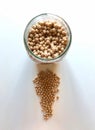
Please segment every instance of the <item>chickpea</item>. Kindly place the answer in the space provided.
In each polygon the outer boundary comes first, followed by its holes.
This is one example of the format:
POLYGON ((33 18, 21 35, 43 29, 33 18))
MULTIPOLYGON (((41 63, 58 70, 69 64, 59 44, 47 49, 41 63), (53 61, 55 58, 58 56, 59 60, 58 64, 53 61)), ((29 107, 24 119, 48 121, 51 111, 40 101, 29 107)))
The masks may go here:
POLYGON ((66 36, 66 31, 62 31, 62 35, 65 36, 66 36))
MULTIPOLYGON (((35 38, 39 38, 39 34, 37 34, 36 33, 35 38)), ((32 36, 33 38, 33 35, 32 36)))
POLYGON ((44 49, 43 45, 42 47, 41 45, 40 50, 43 51, 44 49))
POLYGON ((31 30, 32 35, 33 34, 35 33, 35 29, 33 27, 31 30))
POLYGON ((30 38, 33 38, 33 34, 30 33, 29 37, 30 35, 30 38))
POLYGON ((64 50, 63 46, 61 49, 62 53, 64 50))
POLYGON ((29 39, 27 40, 31 42, 33 40, 31 38, 27 38, 29 39))
POLYGON ((39 24, 38 24, 35 26, 39 29, 41 29, 41 25, 39 24))

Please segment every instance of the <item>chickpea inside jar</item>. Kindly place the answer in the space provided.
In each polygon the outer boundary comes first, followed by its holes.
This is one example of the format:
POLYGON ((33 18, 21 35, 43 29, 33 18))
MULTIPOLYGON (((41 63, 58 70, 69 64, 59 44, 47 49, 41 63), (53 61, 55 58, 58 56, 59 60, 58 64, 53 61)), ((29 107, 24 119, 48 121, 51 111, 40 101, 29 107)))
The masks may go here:
POLYGON ((25 29, 24 36, 24 41, 25 47, 28 53, 28 54, 33 61, 41 63, 53 63, 59 61, 61 61, 67 52, 71 44, 71 41, 72 37, 70 28, 66 22, 65 21, 65 20, 58 16, 53 14, 49 14, 45 13, 46 14, 42 14, 35 17, 28 23, 25 29))

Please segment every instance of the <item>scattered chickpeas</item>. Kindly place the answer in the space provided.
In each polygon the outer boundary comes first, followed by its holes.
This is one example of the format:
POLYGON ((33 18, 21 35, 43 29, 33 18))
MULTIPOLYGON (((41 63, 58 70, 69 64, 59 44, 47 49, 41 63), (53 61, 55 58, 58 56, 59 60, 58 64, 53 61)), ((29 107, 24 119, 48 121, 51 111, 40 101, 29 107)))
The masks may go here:
POLYGON ((52 21, 48 20, 49 21, 42 21, 37 23, 30 28, 28 36, 28 44, 27 44, 30 50, 34 52, 35 49, 36 53, 33 55, 37 55, 38 57, 46 59, 46 58, 49 59, 57 58, 59 55, 63 53, 65 49, 68 42, 67 32, 65 28, 57 22, 56 21, 52 21), (46 50, 50 50, 49 53, 50 53, 49 56, 46 52, 46 50), (41 55, 40 56, 38 52, 40 52, 41 55), (64 48, 63 46, 64 44, 64 48), (56 55, 55 53, 56 51, 56 55), (44 54, 44 58, 43 56, 44 54))
MULTIPOLYGON (((58 98, 57 94, 59 90, 58 88, 60 83, 60 79, 56 74, 49 70, 45 70, 47 71, 40 71, 37 76, 33 81, 33 82, 35 85, 36 94, 38 95, 40 99, 40 103, 43 114, 43 118, 46 120, 50 118, 53 114, 53 105, 55 101, 59 99, 59 96, 58 98)), ((49 57, 47 58, 51 58, 53 57, 49 57)))

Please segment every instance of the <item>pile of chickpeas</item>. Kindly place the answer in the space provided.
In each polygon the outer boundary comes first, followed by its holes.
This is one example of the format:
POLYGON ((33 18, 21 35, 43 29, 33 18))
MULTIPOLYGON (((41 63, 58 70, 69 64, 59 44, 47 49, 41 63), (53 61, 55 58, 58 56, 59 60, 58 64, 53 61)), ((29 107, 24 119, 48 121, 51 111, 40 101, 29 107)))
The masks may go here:
POLYGON ((57 101, 59 97, 57 94, 59 91, 60 78, 54 73, 52 71, 48 70, 44 71, 40 71, 37 76, 34 80, 33 83, 34 81, 36 93, 39 97, 40 99, 40 103, 42 110, 44 119, 47 120, 53 115, 53 105, 56 99, 57 101))
POLYGON ((52 59, 56 58, 63 53, 64 53, 64 51, 67 45, 68 41, 67 31, 66 30, 64 26, 63 26, 57 22, 55 21, 47 20, 45 21, 37 22, 35 25, 31 26, 31 27, 28 34, 28 47, 34 55, 40 58, 47 59, 52 59))

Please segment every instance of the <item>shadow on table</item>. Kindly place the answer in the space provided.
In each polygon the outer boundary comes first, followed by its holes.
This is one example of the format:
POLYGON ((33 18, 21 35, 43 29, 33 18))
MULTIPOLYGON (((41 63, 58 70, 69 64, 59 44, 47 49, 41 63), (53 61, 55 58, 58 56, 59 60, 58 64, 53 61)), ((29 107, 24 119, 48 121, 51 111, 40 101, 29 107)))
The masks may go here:
POLYGON ((52 64, 36 64, 36 66, 37 72, 41 72, 40 71, 48 69, 56 73, 58 71, 59 65, 58 63, 54 63, 52 64))

